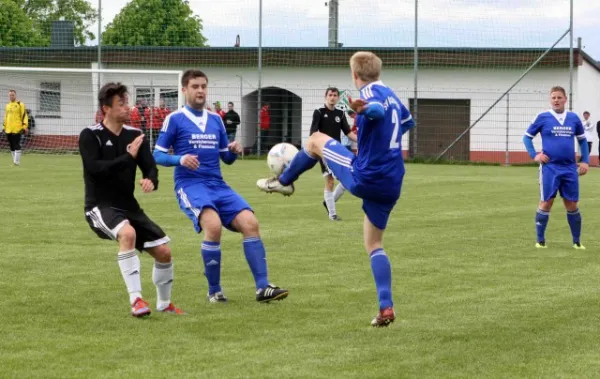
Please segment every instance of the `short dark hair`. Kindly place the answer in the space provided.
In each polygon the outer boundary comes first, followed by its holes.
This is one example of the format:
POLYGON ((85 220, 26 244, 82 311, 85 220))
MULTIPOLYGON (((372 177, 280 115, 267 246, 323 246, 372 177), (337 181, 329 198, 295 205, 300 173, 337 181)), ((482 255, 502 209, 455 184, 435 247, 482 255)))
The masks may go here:
POLYGON ((123 84, 119 82, 115 83, 116 82, 109 82, 104 85, 99 91, 98 96, 98 101, 101 110, 103 106, 111 107, 113 100, 115 96, 122 97, 128 92, 127 87, 123 84))
POLYGON ((191 79, 194 79, 198 77, 202 77, 206 79, 206 80, 208 84, 208 78, 206 74, 202 71, 197 69, 187 69, 183 74, 181 79, 181 83, 182 87, 187 87, 188 84, 191 79))
POLYGON ((584 114, 590 115, 590 112, 588 111, 584 111, 583 114, 586 115, 584 114))
POLYGON ((230 101, 229 103, 228 101, 228 105, 231 105, 233 108, 234 104, 234 103, 230 101))
POLYGON ((9 93, 12 92, 16 94, 17 93, 16 90, 12 89, 9 89, 8 93, 9 91, 9 93))
POLYGON ((330 91, 337 93, 339 96, 339 92, 340 93, 338 88, 336 87, 328 87, 325 92, 325 96, 327 96, 330 91))

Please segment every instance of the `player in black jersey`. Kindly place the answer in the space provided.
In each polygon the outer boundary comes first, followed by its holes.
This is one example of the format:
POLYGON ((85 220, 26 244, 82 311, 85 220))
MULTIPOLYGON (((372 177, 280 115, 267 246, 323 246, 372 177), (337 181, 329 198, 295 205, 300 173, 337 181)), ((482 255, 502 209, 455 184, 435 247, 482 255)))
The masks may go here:
POLYGON ((117 240, 119 244, 118 263, 129 294, 131 307, 133 316, 140 317, 149 315, 151 311, 148 303, 141 296, 140 261, 134 249, 148 252, 155 260, 152 277, 157 289, 157 311, 180 314, 184 313, 172 304, 170 299, 173 279, 173 266, 170 248, 166 245, 170 240, 159 226, 146 216, 134 196, 136 170, 139 165, 144 177, 139 182, 143 192, 152 192, 158 188, 158 170, 150 149, 149 143, 145 141, 141 130, 125 125, 130 116, 130 107, 128 101, 127 87, 119 83, 108 83, 100 89, 98 96, 99 105, 104 115, 104 120, 97 125, 86 128, 80 133, 79 148, 83 164, 83 173, 85 185, 85 216, 91 228, 100 238, 117 240))
MULTIPOLYGON (((339 90, 334 87, 328 87, 325 93, 325 102, 324 106, 315 110, 313 114, 313 118, 310 130, 310 135, 318 131, 327 135, 340 142, 342 131, 351 140, 356 142, 356 134, 350 130, 344 111, 334 108, 339 100, 339 90)), ((345 190, 340 182, 334 190, 334 179, 331 172, 322 161, 319 161, 323 175, 325 178, 324 199, 323 204, 327 211, 330 220, 337 221, 342 220, 337 215, 335 203, 342 195, 345 190)))

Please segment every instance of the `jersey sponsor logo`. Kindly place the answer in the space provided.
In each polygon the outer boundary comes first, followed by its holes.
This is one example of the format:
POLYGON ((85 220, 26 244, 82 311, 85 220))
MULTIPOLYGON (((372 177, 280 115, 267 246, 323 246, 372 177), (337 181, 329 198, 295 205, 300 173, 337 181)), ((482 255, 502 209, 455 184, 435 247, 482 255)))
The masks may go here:
POLYGON ((218 143, 218 139, 216 134, 191 134, 191 138, 187 142, 196 149, 213 149, 217 147, 218 143))
POLYGON ((552 129, 552 134, 556 137, 573 137, 574 132, 570 126, 554 126, 552 129))

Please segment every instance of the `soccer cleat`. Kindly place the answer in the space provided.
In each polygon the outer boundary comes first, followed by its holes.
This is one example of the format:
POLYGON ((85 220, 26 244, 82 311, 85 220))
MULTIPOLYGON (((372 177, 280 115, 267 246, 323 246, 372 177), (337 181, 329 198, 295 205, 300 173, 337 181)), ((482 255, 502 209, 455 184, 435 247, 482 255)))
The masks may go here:
POLYGON ((207 298, 210 303, 224 303, 228 302, 228 298, 221 292, 215 292, 215 293, 207 295, 207 298))
POLYGON ((173 303, 170 303, 166 308, 162 309, 158 309, 159 312, 168 313, 179 315, 182 315, 187 314, 184 311, 176 307, 175 307, 173 303))
POLYGON ((137 317, 141 317, 148 316, 151 314, 151 310, 149 304, 141 298, 137 297, 139 298, 136 298, 132 305, 132 316, 137 317))
POLYGON ((267 303, 274 300, 281 300, 287 297, 290 292, 286 289, 282 289, 272 284, 270 284, 263 289, 259 289, 256 293, 256 301, 258 302, 267 303))
POLYGON ((538 241, 535 246, 536 248, 540 248, 543 249, 547 248, 545 241, 538 241))
POLYGON ((329 219, 332 221, 341 221, 342 219, 342 218, 336 215, 332 215, 334 216, 330 216, 329 219))
POLYGON ((586 249, 585 246, 584 246, 580 243, 574 243, 573 246, 574 249, 580 250, 584 250, 586 249))
POLYGON ((376 327, 386 327, 393 323, 395 319, 395 314, 394 309, 390 307, 391 308, 386 308, 382 310, 381 309, 379 313, 371 322, 371 326, 376 327))
POLYGON ((268 179, 259 179, 257 182, 257 187, 261 190, 267 193, 277 192, 285 196, 289 196, 293 194, 295 189, 293 184, 288 186, 285 186, 280 183, 277 178, 272 178, 268 179))

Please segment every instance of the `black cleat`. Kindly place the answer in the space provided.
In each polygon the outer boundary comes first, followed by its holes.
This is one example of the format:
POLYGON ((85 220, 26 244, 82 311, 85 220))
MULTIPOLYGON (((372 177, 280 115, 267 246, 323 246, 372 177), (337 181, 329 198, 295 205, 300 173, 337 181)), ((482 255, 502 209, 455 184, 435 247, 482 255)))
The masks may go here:
POLYGON ((282 300, 288 296, 289 292, 287 289, 282 289, 270 283, 267 287, 261 289, 256 292, 256 302, 267 303, 274 300, 282 300))
POLYGON ((341 221, 342 219, 342 218, 336 215, 331 216, 329 217, 331 221, 341 221))

